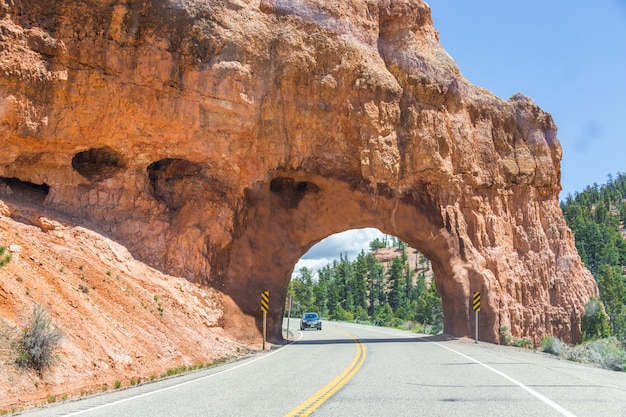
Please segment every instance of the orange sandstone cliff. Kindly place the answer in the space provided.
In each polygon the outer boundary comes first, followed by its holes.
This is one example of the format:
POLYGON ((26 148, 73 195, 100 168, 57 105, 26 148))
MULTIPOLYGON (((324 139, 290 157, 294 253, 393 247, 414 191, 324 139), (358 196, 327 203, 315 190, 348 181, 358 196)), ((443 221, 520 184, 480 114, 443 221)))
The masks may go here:
MULTIPOLYGON (((37 225, 37 216, 20 216, 23 205, 91 226, 127 249, 130 255, 163 273, 186 278, 216 298, 225 335, 244 342, 259 342, 259 292, 270 289, 273 308, 268 316, 271 340, 281 340, 280 320, 285 292, 294 264, 311 246, 334 232, 370 226, 400 238, 430 258, 443 304, 445 332, 459 336, 473 335, 470 294, 482 292, 481 337, 497 343, 499 327, 508 326, 513 335, 538 341, 548 333, 569 340, 578 340, 583 306, 598 291, 593 278, 581 262, 559 207, 561 148, 553 118, 520 93, 505 101, 468 82, 439 42, 428 5, 420 0, 349 0, 338 2, 315 0, 151 0, 141 1, 87 0, 0 0, 0 197, 8 205, 4 215, 37 225)), ((48 295, 56 298, 64 285, 60 280, 48 295)))

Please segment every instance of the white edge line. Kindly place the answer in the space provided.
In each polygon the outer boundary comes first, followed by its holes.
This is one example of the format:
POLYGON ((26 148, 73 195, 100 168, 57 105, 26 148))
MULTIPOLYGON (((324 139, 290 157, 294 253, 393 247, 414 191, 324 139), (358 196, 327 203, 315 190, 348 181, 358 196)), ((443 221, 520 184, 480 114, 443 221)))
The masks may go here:
POLYGON ((159 393, 183 386, 220 375, 234 370, 251 364, 273 355, 281 351, 299 339, 304 335, 298 331, 300 337, 273 351, 262 355, 256 358, 227 369, 208 375, 173 385, 156 390, 147 392, 108 403, 63 415, 63 416, 68 417, 74 416, 82 414, 126 402, 159 393))
POLYGON ((575 417, 577 416, 553 401, 529 387, 498 370, 471 357, 439 343, 427 341, 448 350, 482 366, 491 371, 508 380, 558 411, 565 416, 570 417, 575 417))
POLYGON ((486 368, 491 371, 508 380, 521 388, 545 403, 561 413, 562 414, 567 417, 576 417, 576 415, 561 406, 548 398, 529 387, 502 372, 469 356, 455 350, 440 343, 428 340, 423 337, 415 335, 401 334, 382 331, 374 329, 368 329, 368 330, 379 333, 410 338, 418 338, 430 343, 432 343, 440 347, 450 351, 486 368))

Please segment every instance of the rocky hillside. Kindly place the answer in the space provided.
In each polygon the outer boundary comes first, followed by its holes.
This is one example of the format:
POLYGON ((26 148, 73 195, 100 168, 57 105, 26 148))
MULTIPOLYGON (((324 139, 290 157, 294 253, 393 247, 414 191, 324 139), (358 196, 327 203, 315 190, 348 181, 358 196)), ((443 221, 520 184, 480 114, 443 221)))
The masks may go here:
POLYGON ((85 226, 50 213, 45 217, 25 207, 0 202, 0 246, 6 246, 13 259, 0 270, 0 412, 46 402, 52 396, 59 400, 113 388, 118 380, 123 387, 134 381, 144 381, 161 375, 169 369, 213 362, 217 359, 248 354, 256 346, 245 346, 224 336, 221 325, 222 311, 219 298, 212 289, 195 285, 182 278, 163 274, 134 259, 123 246, 85 226), (43 306, 63 334, 55 365, 41 375, 15 366, 15 342, 30 318, 35 303, 43 306))
MULTIPOLYGON (((433 279, 434 274, 429 260, 420 255, 419 251, 416 249, 408 247, 407 250, 407 261, 410 266, 412 266, 415 273, 414 279, 416 280, 418 275, 424 273, 427 282, 433 279)), ((380 248, 373 252, 374 257, 382 264, 387 268, 390 262, 397 257, 401 256, 401 249, 398 247, 390 247, 388 248, 380 248)))

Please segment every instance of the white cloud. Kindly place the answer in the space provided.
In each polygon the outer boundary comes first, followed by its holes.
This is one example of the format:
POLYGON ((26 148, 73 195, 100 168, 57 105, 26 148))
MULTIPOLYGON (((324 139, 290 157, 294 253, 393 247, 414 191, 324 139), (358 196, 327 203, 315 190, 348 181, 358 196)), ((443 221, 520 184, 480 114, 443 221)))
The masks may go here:
POLYGON ((339 259, 340 254, 346 254, 349 260, 354 260, 363 249, 367 253, 369 249, 369 243, 376 238, 381 238, 385 235, 377 229, 369 228, 364 229, 356 229, 332 235, 321 241, 311 248, 295 265, 292 277, 298 274, 300 268, 305 267, 316 272, 333 261, 335 259, 339 259))

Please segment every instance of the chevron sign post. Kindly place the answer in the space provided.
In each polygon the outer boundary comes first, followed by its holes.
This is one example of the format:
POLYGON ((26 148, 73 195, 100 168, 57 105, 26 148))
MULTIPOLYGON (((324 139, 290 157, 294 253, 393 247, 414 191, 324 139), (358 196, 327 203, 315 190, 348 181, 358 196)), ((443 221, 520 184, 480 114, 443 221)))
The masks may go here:
POLYGON ((476 334, 475 343, 478 343, 478 325, 479 321, 478 319, 480 310, 481 302, 481 297, 480 292, 474 292, 473 295, 473 300, 472 305, 475 312, 475 332, 476 334))
POLYGON ((261 294, 261 310, 263 313, 263 339, 262 350, 265 350, 266 341, 267 319, 267 313, 269 309, 269 291, 263 291, 261 294))

